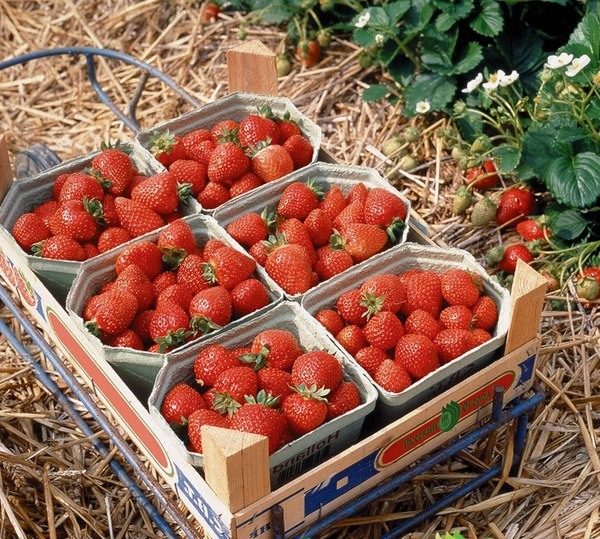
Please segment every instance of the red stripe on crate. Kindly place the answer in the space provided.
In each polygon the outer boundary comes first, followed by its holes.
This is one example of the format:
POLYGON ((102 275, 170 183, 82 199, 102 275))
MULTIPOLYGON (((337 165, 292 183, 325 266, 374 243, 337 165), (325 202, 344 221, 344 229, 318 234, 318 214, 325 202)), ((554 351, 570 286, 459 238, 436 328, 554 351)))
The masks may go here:
POLYGON ((99 367, 95 361, 81 345, 76 338, 53 310, 47 309, 47 319, 56 336, 70 354, 72 358, 93 382, 95 387, 101 392, 105 399, 128 427, 130 431, 148 451, 159 465, 165 470, 172 471, 170 460, 159 442, 148 426, 129 404, 125 398, 103 371, 99 367))

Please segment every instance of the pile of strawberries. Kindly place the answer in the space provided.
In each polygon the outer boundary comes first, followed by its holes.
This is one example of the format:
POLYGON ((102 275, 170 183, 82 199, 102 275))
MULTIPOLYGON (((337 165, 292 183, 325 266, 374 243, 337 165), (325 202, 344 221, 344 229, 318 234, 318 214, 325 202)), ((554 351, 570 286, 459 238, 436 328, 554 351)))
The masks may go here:
POLYGON ((401 392, 417 380, 489 340, 497 322, 498 310, 493 298, 481 294, 482 286, 481 277, 460 269, 452 269, 441 273, 412 269, 398 275, 387 273, 368 278, 360 287, 343 293, 337 300, 334 308, 317 311, 316 318, 356 360, 379 385, 390 392, 401 392))
POLYGON ((109 250, 133 238, 144 234, 180 217, 178 209, 190 194, 190 184, 178 182, 171 173, 162 173, 147 177, 139 174, 133 162, 120 145, 104 149, 92 159, 90 168, 72 173, 59 175, 54 181, 51 199, 38 206, 31 212, 21 215, 13 226, 12 235, 25 251, 44 258, 81 261, 109 250))
POLYGON ((217 239, 210 239, 202 246, 198 246, 190 226, 184 220, 176 220, 162 230, 156 243, 141 241, 126 248, 117 256, 114 267, 117 276, 115 280, 103 286, 99 292, 87 300, 83 314, 87 329, 108 345, 164 353, 193 339, 225 326, 233 319, 249 314, 267 305, 271 301, 265 286, 252 275, 257 267, 254 260, 217 239))
POLYGON ((325 193, 315 182, 293 182, 285 188, 274 210, 267 208, 261 213, 248 213, 231 222, 226 228, 230 235, 239 242, 284 290, 290 294, 304 293, 310 288, 373 256, 398 241, 405 226, 407 208, 400 198, 383 188, 367 189, 364 183, 357 183, 346 196, 338 186, 334 185, 325 193))
POLYGON ((233 120, 221 120, 210 129, 197 129, 179 137, 168 131, 155 133, 150 140, 150 150, 178 181, 191 183, 193 194, 204 208, 212 209, 264 183, 274 181, 312 162, 313 148, 309 140, 303 136, 297 123, 286 114, 283 118, 276 118, 269 106, 258 108, 258 114, 251 114, 242 119, 239 123, 233 120))
POLYGON ((201 426, 210 425, 268 436, 270 454, 296 438, 314 430, 327 421, 342 415, 361 405, 361 395, 354 382, 344 380, 342 366, 334 356, 323 350, 304 351, 294 334, 284 329, 267 329, 257 334, 247 346, 232 349, 216 344, 203 348, 195 359, 193 376, 196 382, 194 386, 183 383, 175 385, 166 395, 161 406, 161 413, 170 424, 186 425, 190 449, 202 454, 201 426))

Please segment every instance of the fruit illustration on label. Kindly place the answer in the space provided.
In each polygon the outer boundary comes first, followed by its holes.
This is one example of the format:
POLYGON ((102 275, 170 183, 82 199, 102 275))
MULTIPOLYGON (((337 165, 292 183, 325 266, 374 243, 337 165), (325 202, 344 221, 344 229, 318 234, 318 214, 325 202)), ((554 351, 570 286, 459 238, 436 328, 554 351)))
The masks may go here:
POLYGON ((450 431, 458 422, 460 415, 460 406, 456 401, 452 401, 442 408, 442 413, 440 417, 439 424, 441 431, 446 432, 450 431))

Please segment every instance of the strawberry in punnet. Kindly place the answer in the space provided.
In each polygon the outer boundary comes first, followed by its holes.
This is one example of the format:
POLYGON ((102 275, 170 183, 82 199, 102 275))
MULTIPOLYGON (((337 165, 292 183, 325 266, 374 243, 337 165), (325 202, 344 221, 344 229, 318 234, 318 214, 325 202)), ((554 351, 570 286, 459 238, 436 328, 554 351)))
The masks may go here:
POLYGON ((222 120, 213 125, 210 131, 212 139, 215 143, 234 142, 239 142, 238 137, 239 124, 233 120, 222 120))
POLYGON ((38 216, 42 219, 46 227, 48 227, 49 220, 58 208, 59 204, 56 200, 48 200, 40 205, 33 209, 33 213, 38 216))
POLYGON ((130 197, 131 193, 136 186, 149 178, 149 176, 138 175, 134 175, 134 176, 128 187, 127 191, 124 195, 130 197))
POLYGON ((248 251, 251 256, 255 259, 257 263, 264 267, 271 250, 270 248, 271 244, 266 241, 259 241, 251 246, 248 251))
POLYGON ((342 415, 360 406, 361 402, 361 396, 356 384, 350 381, 342 381, 339 386, 328 395, 328 410, 327 419, 329 420, 342 415))
POLYGON ((294 334, 284 329, 269 329, 261 332, 256 335, 252 343, 251 353, 257 357, 243 359, 249 363, 253 363, 260 369, 261 363, 276 368, 288 371, 291 369, 296 359, 302 354, 302 350, 294 334), (260 359, 258 355, 262 356, 260 359))
POLYGON ((306 183, 295 182, 287 186, 282 193, 277 206, 277 213, 286 219, 293 218, 304 220, 314 210, 318 208, 319 204, 319 199, 322 195, 322 191, 313 180, 306 183))
POLYGON ((486 159, 481 166, 472 168, 467 171, 465 175, 467 182, 472 185, 476 189, 487 189, 495 187, 499 182, 500 180, 497 169, 494 162, 490 159, 486 159))
POLYGON ((86 243, 82 245, 86 253, 86 259, 92 258, 98 255, 99 253, 98 248, 92 243, 86 243))
POLYGON ((174 221, 161 231, 158 238, 157 245, 163 254, 163 260, 172 267, 178 267, 187 255, 195 253, 196 249, 196 239, 192 230, 188 223, 180 219, 174 221))
POLYGON ((524 244, 514 244, 505 248, 502 258, 498 264, 498 268, 506 273, 513 274, 516 270, 517 261, 520 259, 526 263, 532 262, 534 258, 530 250, 524 244))
POLYGON ((343 243, 342 238, 338 235, 334 235, 330 245, 322 247, 317 252, 318 259, 315 266, 315 270, 320 280, 324 281, 352 267, 354 263, 352 257, 343 247, 343 243))
POLYGON ((70 200, 60 204, 58 209, 49 220, 49 228, 53 235, 67 235, 78 241, 86 242, 92 240, 96 235, 99 229, 98 220, 102 219, 102 207, 98 200, 87 200, 84 202, 77 200, 70 200))
POLYGON ((270 182, 278 179, 290 173, 294 170, 294 164, 290 155, 284 147, 277 145, 270 145, 259 149, 253 154, 251 162, 252 171, 264 182, 270 182))
POLYGON ((282 145, 284 149, 288 152, 292 159, 295 169, 301 168, 311 163, 313 156, 313 148, 309 140, 305 137, 299 134, 290 136, 282 145))
MULTIPOLYGON (((150 325, 150 321, 154 310, 143 311, 137 314, 130 326, 130 327, 139 337, 146 344, 151 343, 150 331, 149 329, 150 325)), ((88 318, 86 315, 84 318, 88 318)))
POLYGON ((368 192, 364 207, 364 215, 365 223, 378 225, 386 229, 389 237, 392 242, 397 242, 401 235, 405 227, 405 222, 407 214, 407 209, 405 205, 397 196, 382 188, 373 188, 368 192))
POLYGON ((231 197, 229 191, 225 185, 209 181, 203 191, 198 195, 197 199, 204 209, 213 209, 228 201, 231 197))
POLYGON ((410 314, 406 319, 404 326, 404 329, 407 334, 417 334, 426 336, 432 341, 442 328, 437 319, 432 316, 429 312, 423 310, 417 309, 410 314))
POLYGON ((444 329, 471 329, 473 315, 470 309, 463 305, 452 305, 445 308, 441 311, 439 320, 444 329))
POLYGON ((366 325, 368 312, 364 305, 361 290, 357 288, 343 293, 336 301, 336 309, 340 316, 349 324, 360 326, 366 325))
POLYGON ((120 149, 118 147, 104 149, 96 156, 92 159, 91 163, 92 173, 100 178, 102 182, 107 182, 107 189, 110 194, 119 195, 125 193, 135 173, 135 170, 132 162, 128 155, 120 149))
POLYGON ((241 356, 252 353, 251 352, 251 345, 247 345, 249 346, 241 346, 231 349, 231 352, 239 359, 241 359, 241 356))
POLYGON ((390 359, 386 359, 381 364, 374 374, 372 379, 384 389, 393 393, 398 393, 409 387, 412 383, 412 379, 406 370, 397 362, 390 359))
POLYGON ((317 208, 310 212, 304 221, 304 225, 314 246, 319 247, 326 245, 330 240, 331 236, 333 233, 333 225, 331 220, 325 211, 319 208, 317 208))
POLYGON ((160 408, 160 412, 167 422, 183 425, 187 423, 188 417, 197 410, 206 408, 204 400, 200 393, 186 383, 179 383, 171 388, 165 396, 160 408))
POLYGON ((217 376, 213 388, 216 393, 226 394, 239 404, 245 403, 245 396, 255 396, 258 390, 258 379, 256 373, 252 368, 245 366, 238 366, 229 369, 217 376))
POLYGON ((120 334, 108 337, 103 341, 107 346, 118 347, 123 347, 130 348, 136 350, 144 350, 144 345, 140 337, 132 329, 128 329, 120 334))
POLYGON ((525 241, 546 240, 546 237, 551 237, 552 233, 549 228, 535 219, 528 219, 518 223, 516 226, 516 231, 525 241))
POLYGON ((68 236, 61 235, 57 236, 53 236, 45 240, 35 243, 31 247, 31 252, 36 256, 40 256, 43 258, 49 258, 57 260, 75 260, 80 261, 85 260, 87 256, 84 248, 76 241, 68 236))
POLYGON ((231 291, 231 296, 233 312, 236 317, 241 317, 256 311, 261 308, 269 304, 269 296, 267 290, 259 280, 251 278, 242 281, 235 286, 231 291))
POLYGON ((246 403, 242 405, 231 419, 231 428, 243 432, 247 432, 261 435, 267 437, 269 454, 271 454, 281 447, 284 433, 287 424, 284 415, 279 411, 274 409, 278 402, 278 398, 267 394, 263 391, 260 391, 255 398, 253 396, 248 398, 246 403))
POLYGON ((303 384, 293 389, 292 393, 285 398, 282 404, 282 409, 287 419, 289 426, 294 433, 298 435, 302 435, 314 430, 324 423, 327 417, 328 409, 326 397, 329 392, 327 389, 319 389, 315 387, 307 387, 303 384))
POLYGON ((116 210, 115 199, 112 195, 106 194, 103 199, 102 203, 103 223, 106 226, 121 226, 120 220, 118 214, 116 210))
POLYGON ((491 340, 492 336, 487 330, 476 328, 470 331, 473 347, 476 347, 490 340, 491 340))
POLYGON ((303 40, 298 43, 295 53, 297 58, 303 66, 308 68, 317 64, 321 58, 321 47, 318 41, 314 39, 310 40, 303 40))
POLYGON ((194 376, 196 381, 199 385, 209 387, 214 385, 219 375, 231 368, 241 366, 238 358, 230 350, 220 345, 216 344, 207 346, 200 351, 196 357, 194 364, 194 376))
POLYGON ((186 149, 181 139, 180 139, 168 130, 163 132, 157 132, 153 134, 149 141, 149 149, 157 160, 164 165, 168 166, 180 159, 184 159, 186 156, 186 149))
POLYGON ((62 174, 57 176, 53 183, 52 192, 52 198, 57 201, 58 201, 62 188, 67 180, 70 174, 62 174))
POLYGON ((530 189, 522 187, 511 187, 503 192, 500 198, 496 215, 496 221, 499 225, 503 225, 511 221, 513 226, 525 217, 534 212, 534 197, 533 193, 530 189))
MULTIPOLYGON (((167 288, 172 285, 177 284, 177 274, 173 271, 163 271, 156 276, 152 282, 155 292, 156 297, 167 288)), ((193 293, 195 291, 189 290, 193 293)))
POLYGON ((275 248, 269 255, 265 264, 265 268, 267 272, 275 282, 281 286, 288 294, 296 294, 306 292, 312 285, 312 276, 311 261, 309 255, 304 247, 296 244, 288 244, 275 248))
POLYGON ((101 293, 96 295, 90 296, 86 301, 83 311, 82 315, 84 320, 88 320, 94 317, 96 310, 98 306, 102 305, 102 298, 101 293))
POLYGON ((340 363, 335 356, 321 350, 305 353, 297 358, 292 367, 292 381, 294 385, 304 384, 309 387, 313 385, 319 388, 325 388, 332 391, 342 382, 342 368, 340 363))
POLYGON ((189 288, 191 292, 195 294, 210 287, 210 283, 204 278, 204 260, 202 256, 193 254, 185 257, 177 269, 176 282, 189 288))
POLYGON ((398 312, 406 301, 406 297, 407 293, 401 280, 397 275, 386 273, 368 278, 360 287, 361 299, 361 303, 368 310, 367 318, 381 311, 389 311, 393 313, 398 312))
POLYGON ((287 140, 293 135, 301 135, 301 131, 296 121, 292 120, 289 112, 286 112, 282 119, 276 120, 277 125, 279 130, 280 139, 280 143, 283 143, 287 140))
POLYGON ((164 220, 159 214, 142 203, 122 197, 115 198, 115 206, 119 221, 123 228, 127 229, 134 237, 139 236, 156 229, 164 225, 164 220))
POLYGON ((165 215, 176 211, 180 202, 185 202, 189 197, 191 193, 191 184, 187 183, 179 184, 173 175, 169 172, 164 172, 150 177, 139 184, 131 191, 131 199, 147 207, 161 215, 165 215))
POLYGON ((350 204, 354 202, 357 202, 364 207, 368 196, 368 190, 364 183, 358 181, 352 188, 348 194, 348 203, 350 204))
POLYGON ((211 156, 213 152, 217 145, 212 139, 206 140, 199 143, 194 149, 193 156, 187 156, 206 167, 207 167, 211 156))
POLYGON ((322 309, 316 313, 315 317, 325 328, 328 331, 334 336, 342 330, 345 325, 339 314, 335 310, 331 309, 322 309))
POLYGON ((406 297, 406 301, 402 307, 402 311, 405 315, 409 315, 414 311, 418 309, 428 311, 433 317, 437 318, 441 310, 443 300, 441 288, 441 282, 439 276, 433 272, 429 271, 419 271, 418 273, 414 273, 405 281, 406 297))
POLYGON ((239 146, 231 142, 227 142, 218 145, 212 153, 208 165, 208 177, 210 181, 219 184, 230 184, 249 171, 250 165, 250 160, 239 146))
POLYGON ((474 344, 471 338, 471 332, 463 329, 444 329, 435 337, 434 344, 437 349, 440 362, 444 364, 453 360, 464 354, 473 348, 474 344))
POLYGON ((333 223, 337 217, 348 204, 344 195, 340 188, 334 184, 325 195, 320 205, 320 207, 328 216, 333 223))
POLYGON ((193 330, 198 331, 202 334, 206 334, 214 330, 219 329, 230 322, 232 315, 232 311, 231 298, 229 292, 223 286, 217 286, 199 291, 194 297, 190 304, 189 313, 191 317, 191 326, 193 330))
POLYGON ((217 283, 229 290, 233 289, 236 285, 250 277, 256 268, 256 262, 251 258, 227 245, 217 250, 207 258, 203 268, 204 278, 207 282, 212 284, 217 283))
POLYGON ((364 224, 364 205, 359 201, 355 201, 348 204, 336 217, 333 222, 334 229, 344 233, 350 225, 359 223, 364 224))
POLYGON ((188 437, 192 451, 202 454, 202 446, 201 427, 206 425, 224 428, 229 428, 230 424, 229 420, 215 411, 208 409, 199 409, 191 414, 188 418, 188 426, 187 431, 188 437))
POLYGON ((269 232, 267 224, 262 216, 256 213, 251 212, 240 217, 230 223, 226 228, 227 232, 237 241, 243 246, 247 248, 258 242, 268 238, 269 232))
POLYGON ((189 330, 190 319, 186 311, 179 305, 171 301, 164 300, 156 308, 151 318, 149 328, 151 339, 160 345, 159 351, 163 352, 181 345, 194 333, 189 330))
POLYGON ((138 307, 138 301, 134 295, 126 291, 115 292, 109 291, 101 295, 101 299, 97 300, 94 311, 94 315, 92 319, 86 321, 85 325, 88 330, 96 336, 102 335, 116 335, 121 333, 127 329, 135 317, 138 307))
POLYGON ((395 351, 395 361, 401 365, 413 378, 418 379, 422 378, 439 367, 438 352, 433 342, 423 335, 412 334, 402 336, 398 341, 395 351))
POLYGON ((181 284, 174 284, 167 287, 158 294, 156 296, 156 303, 157 309, 164 301, 174 302, 187 312, 189 311, 189 306, 194 294, 189 288, 181 284))
POLYGON ((102 202, 104 195, 104 190, 100 182, 90 175, 80 172, 76 172, 69 175, 62 188, 58 197, 58 201, 62 203, 71 200, 76 200, 82 202, 86 199, 90 200, 95 198, 102 202))
POLYGON ((162 253, 158 247, 153 243, 148 241, 142 241, 124 249, 117 257, 115 261, 115 270, 118 275, 129 265, 134 264, 138 266, 145 272, 149 279, 153 280, 162 272, 162 253))
POLYGON ((114 282, 111 291, 119 292, 119 291, 132 293, 136 298, 138 302, 138 313, 148 309, 154 304, 155 298, 154 288, 148 277, 139 266, 132 264, 124 269, 117 277, 114 282))
POLYGON ((255 174, 251 172, 248 172, 232 183, 229 192, 231 198, 237 197, 262 185, 261 179, 255 174))
POLYGON ((358 325, 347 325, 334 336, 339 343, 349 354, 353 356, 360 350, 368 346, 368 341, 367 341, 363 331, 358 325))
POLYGON ((269 367, 264 367, 257 371, 259 390, 269 393, 275 397, 279 397, 279 402, 280 404, 287 395, 291 394, 292 381, 291 374, 288 372, 277 368, 269 367))
POLYGON ((261 142, 265 141, 270 144, 279 144, 279 130, 275 122, 267 116, 270 111, 267 106, 267 110, 259 110, 260 114, 251 114, 245 117, 239 124, 238 135, 240 144, 246 147, 253 146, 261 142))
POLYGON ((475 280, 469 272, 459 269, 453 269, 445 272, 440 276, 442 295, 446 302, 451 305, 464 305, 471 308, 479 298, 480 292, 475 280))
POLYGON ((401 321, 395 314, 389 311, 382 311, 377 313, 368 321, 363 330, 366 338, 371 345, 376 346, 384 350, 388 350, 395 347, 399 339, 404 333, 404 329, 401 321))
POLYGON ((343 232, 346 243, 346 249, 351 255, 355 262, 359 262, 364 261, 383 250, 387 243, 387 235, 385 231, 376 225, 354 223, 347 226, 343 232))
POLYGON ((131 234, 126 229, 119 227, 108 227, 99 234, 97 245, 99 253, 103 253, 132 239, 131 234))
POLYGON ((186 134, 181 137, 181 143, 185 150, 185 157, 190 160, 202 161, 197 156, 197 148, 205 141, 212 141, 212 136, 209 130, 203 129, 196 129, 186 134))
POLYGON ((295 218, 289 218, 279 225, 279 233, 282 237, 282 243, 296 244, 302 246, 306 251, 310 258, 312 267, 316 264, 318 257, 305 226, 301 221, 295 218))
POLYGON ((488 296, 481 296, 472 308, 473 320, 474 328, 490 331, 495 327, 498 319, 498 309, 493 299, 488 296))
POLYGON ((169 168, 169 173, 179 185, 189 184, 189 190, 193 196, 197 196, 205 187, 207 179, 207 165, 191 159, 180 159, 171 164, 169 168))
POLYGON ((25 251, 29 252, 33 245, 49 238, 51 234, 44 222, 42 217, 35 213, 25 213, 16 220, 12 230, 12 234, 16 241, 25 251))
POLYGON ((373 346, 367 346, 357 351, 354 356, 358 364, 369 374, 373 376, 382 363, 387 359, 389 359, 387 353, 379 347, 373 346))

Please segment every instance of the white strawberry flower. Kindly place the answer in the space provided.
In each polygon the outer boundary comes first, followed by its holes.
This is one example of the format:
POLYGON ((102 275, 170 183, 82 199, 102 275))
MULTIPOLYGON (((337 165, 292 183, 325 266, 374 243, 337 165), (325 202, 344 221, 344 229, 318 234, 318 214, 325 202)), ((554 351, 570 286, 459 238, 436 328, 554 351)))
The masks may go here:
POLYGON ((516 81, 519 77, 519 73, 515 70, 514 69, 511 73, 502 77, 499 82, 500 86, 508 86, 516 81))
POLYGON ((547 59, 547 61, 544 66, 550 69, 558 69, 566 66, 571 63, 573 59, 573 55, 564 52, 558 55, 550 55, 547 59))
POLYGON ((424 100, 416 103, 415 109, 417 113, 422 114, 427 113, 431 108, 430 104, 428 100, 424 100))
POLYGON ((589 64, 591 60, 588 55, 585 54, 577 58, 574 58, 571 63, 566 69, 565 74, 569 77, 573 77, 576 75, 589 64))
POLYGON ((462 89, 462 93, 470 93, 474 91, 475 89, 479 87, 483 80, 483 76, 482 73, 478 73, 476 77, 468 82, 466 88, 462 89))
POLYGON ((370 19, 371 15, 370 12, 366 11, 360 15, 355 25, 356 28, 361 28, 365 27, 368 23, 370 19))
POLYGON ((377 44, 382 44, 385 40, 385 38, 383 34, 379 33, 377 34, 376 34, 374 39, 377 44))
POLYGON ((503 70, 499 70, 495 73, 490 75, 487 82, 483 83, 483 88, 488 91, 495 90, 503 79, 507 76, 506 75, 503 70))

